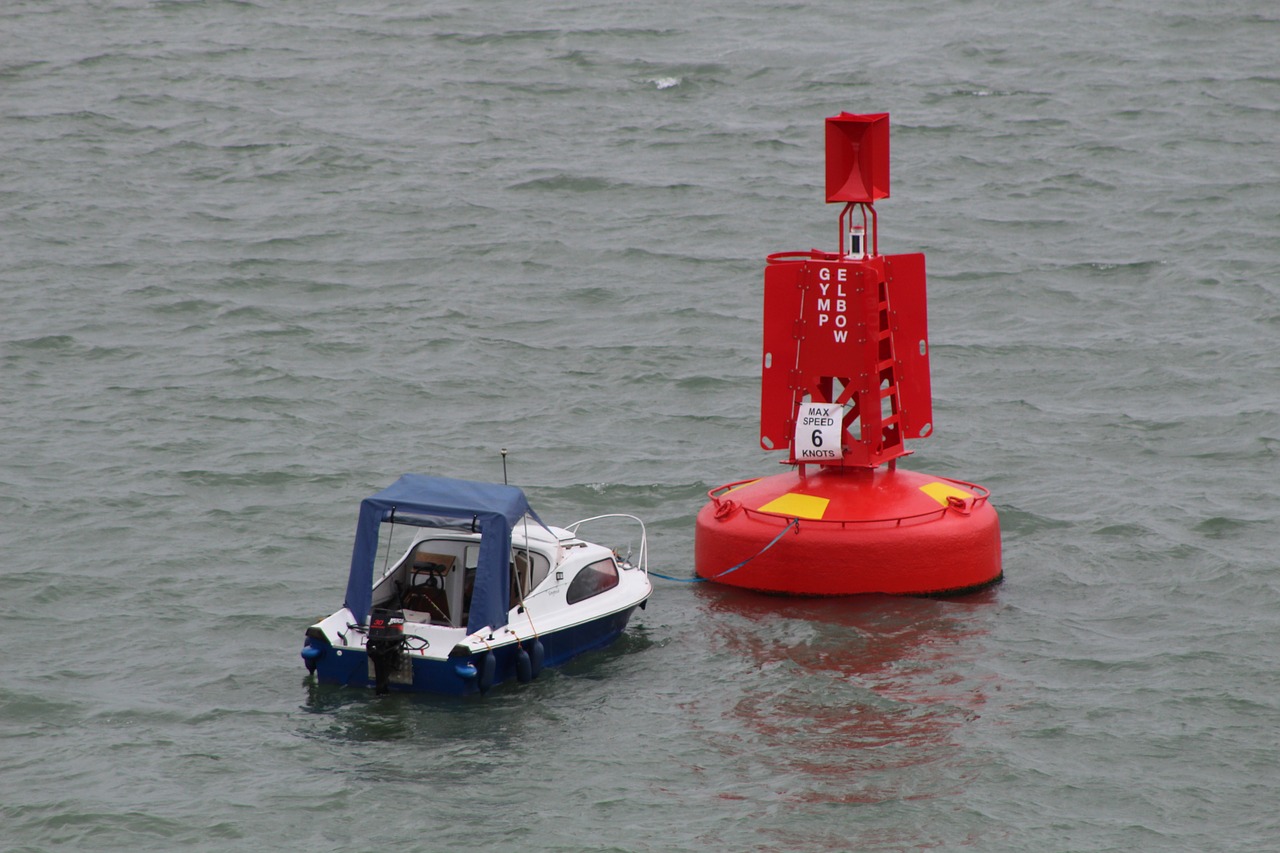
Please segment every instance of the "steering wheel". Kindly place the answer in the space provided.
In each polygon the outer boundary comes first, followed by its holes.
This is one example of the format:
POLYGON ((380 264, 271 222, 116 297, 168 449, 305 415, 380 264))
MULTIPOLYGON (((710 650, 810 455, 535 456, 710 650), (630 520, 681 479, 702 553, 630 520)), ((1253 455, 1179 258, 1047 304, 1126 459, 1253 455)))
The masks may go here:
POLYGON ((414 566, 412 570, 412 580, 421 579, 421 582, 411 584, 415 588, 424 587, 428 589, 437 590, 443 589, 445 576, 450 569, 446 566, 433 562, 423 562, 414 566))

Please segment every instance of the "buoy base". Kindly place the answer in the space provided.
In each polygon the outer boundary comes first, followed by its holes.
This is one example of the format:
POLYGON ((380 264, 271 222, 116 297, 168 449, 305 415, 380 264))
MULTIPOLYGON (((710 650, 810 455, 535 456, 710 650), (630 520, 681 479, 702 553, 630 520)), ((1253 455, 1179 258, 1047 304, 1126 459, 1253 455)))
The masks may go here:
POLYGON ((871 469, 799 468, 774 476, 728 484, 710 492, 711 501, 698 513, 695 540, 695 573, 706 580, 767 593, 806 596, 837 596, 874 593, 917 595, 958 595, 999 582, 1002 577, 999 521, 985 487, 890 467, 871 469))

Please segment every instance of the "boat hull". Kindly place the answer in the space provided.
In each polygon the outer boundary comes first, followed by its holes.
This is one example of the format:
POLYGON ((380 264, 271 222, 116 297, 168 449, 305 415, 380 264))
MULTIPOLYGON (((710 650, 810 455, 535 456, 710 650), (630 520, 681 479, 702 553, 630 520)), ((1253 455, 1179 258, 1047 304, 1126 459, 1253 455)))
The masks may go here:
MULTIPOLYGON (((578 624, 541 634, 532 641, 509 641, 469 654, 452 654, 444 660, 411 653, 401 653, 400 665, 394 670, 386 685, 391 692, 428 693, 459 696, 483 693, 503 681, 520 680, 523 668, 521 650, 529 652, 534 642, 541 644, 543 666, 558 666, 586 652, 609 645, 623 633, 637 605, 633 605, 622 610, 578 624), (487 675, 486 655, 492 655, 492 673, 487 675)), ((319 649, 314 661, 318 683, 358 687, 375 687, 376 681, 368 654, 363 648, 335 647, 324 648, 309 637, 309 647, 319 649)), ((538 673, 525 671, 534 678, 538 673)))

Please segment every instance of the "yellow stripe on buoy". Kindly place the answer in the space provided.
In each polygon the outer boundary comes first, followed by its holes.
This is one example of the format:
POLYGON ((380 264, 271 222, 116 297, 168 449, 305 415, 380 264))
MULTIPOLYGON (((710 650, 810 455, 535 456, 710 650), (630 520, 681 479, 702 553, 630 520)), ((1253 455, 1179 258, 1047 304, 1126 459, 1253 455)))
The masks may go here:
POLYGON ((958 497, 962 499, 970 499, 974 497, 973 493, 943 482, 935 481, 919 487, 921 491, 945 507, 950 496, 958 497))
POLYGON ((808 495, 793 493, 789 493, 781 496, 760 507, 760 511, 775 513, 794 517, 810 519, 822 519, 830 499, 808 495))

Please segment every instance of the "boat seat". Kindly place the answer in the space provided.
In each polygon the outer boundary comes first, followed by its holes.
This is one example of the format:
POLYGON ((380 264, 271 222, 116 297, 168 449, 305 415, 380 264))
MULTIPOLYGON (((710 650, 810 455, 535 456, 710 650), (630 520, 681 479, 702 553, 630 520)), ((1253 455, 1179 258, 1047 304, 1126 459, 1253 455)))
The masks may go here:
POLYGON ((425 613, 433 624, 452 624, 445 582, 445 578, 451 569, 451 565, 419 558, 411 568, 409 587, 401 597, 404 608, 425 613))

